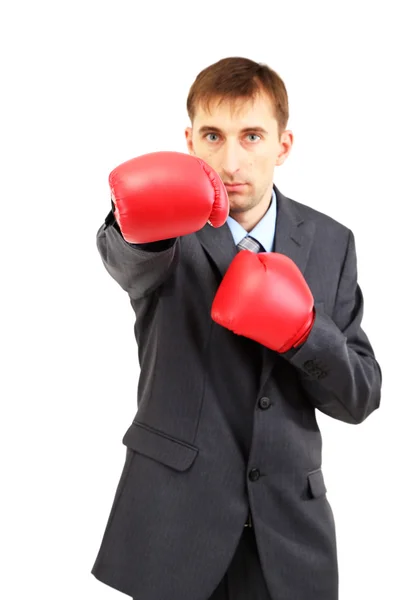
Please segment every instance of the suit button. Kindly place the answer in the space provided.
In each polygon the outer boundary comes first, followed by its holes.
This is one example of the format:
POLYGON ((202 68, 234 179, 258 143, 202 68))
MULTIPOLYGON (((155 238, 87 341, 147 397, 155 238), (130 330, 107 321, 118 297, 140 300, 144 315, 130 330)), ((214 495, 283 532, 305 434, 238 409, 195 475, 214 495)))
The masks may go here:
POLYGON ((315 367, 315 361, 313 360, 306 360, 308 361, 304 362, 303 367, 308 371, 312 371, 315 367))
POLYGON ((262 397, 259 401, 259 407, 262 409, 266 409, 270 407, 271 405, 271 400, 267 397, 262 397))
POLYGON ((302 365, 309 374, 317 379, 320 379, 326 377, 328 373, 325 369, 324 371, 324 367, 319 361, 313 360, 308 360, 302 365))
POLYGON ((260 471, 257 469, 255 468, 251 470, 249 474, 249 477, 251 481, 255 481, 259 479, 260 475, 260 471))

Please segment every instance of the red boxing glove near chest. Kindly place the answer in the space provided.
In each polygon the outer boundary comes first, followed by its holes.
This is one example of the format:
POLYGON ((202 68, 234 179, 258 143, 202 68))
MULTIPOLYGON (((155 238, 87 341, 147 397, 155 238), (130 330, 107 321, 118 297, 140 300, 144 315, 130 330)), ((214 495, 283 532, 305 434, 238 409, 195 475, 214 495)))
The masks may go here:
POLYGON ((211 316, 214 321, 238 334, 254 340, 277 352, 282 353, 303 343, 311 330, 315 316, 313 296, 300 270, 290 258, 282 254, 272 252, 254 253, 243 249, 235 257, 229 267, 218 289, 212 305, 211 316))

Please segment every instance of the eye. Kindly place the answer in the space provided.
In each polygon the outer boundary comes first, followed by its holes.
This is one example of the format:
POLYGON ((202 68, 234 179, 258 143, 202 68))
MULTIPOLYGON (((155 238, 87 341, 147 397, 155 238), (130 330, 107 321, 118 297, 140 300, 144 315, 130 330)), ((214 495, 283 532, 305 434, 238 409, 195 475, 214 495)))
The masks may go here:
POLYGON ((252 133, 248 134, 250 136, 257 137, 261 139, 259 135, 257 134, 250 134, 252 133))
MULTIPOLYGON (((205 134, 205 136, 206 138, 211 135, 212 136, 218 136, 218 134, 213 132, 205 134)), ((248 133, 246 137, 252 136, 261 139, 261 137, 257 134, 250 133, 249 135, 248 133)), ((211 141, 213 140, 208 140, 211 141)), ((255 141, 257 141, 256 139, 255 141)))

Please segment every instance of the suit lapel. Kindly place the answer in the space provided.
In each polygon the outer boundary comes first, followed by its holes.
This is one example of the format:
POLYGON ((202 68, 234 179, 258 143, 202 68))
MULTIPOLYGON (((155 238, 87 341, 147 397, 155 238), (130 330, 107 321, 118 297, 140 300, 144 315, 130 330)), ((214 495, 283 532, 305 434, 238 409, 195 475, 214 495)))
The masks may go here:
POLYGON ((315 227, 315 222, 301 217, 293 201, 282 194, 274 184, 274 188, 277 199, 277 215, 274 250, 275 252, 283 254, 291 258, 299 268, 304 275, 314 235, 315 227))
MULTIPOLYGON (((315 222, 301 217, 294 202, 282 194, 274 184, 277 202, 277 215, 274 246, 273 251, 290 257, 304 275, 315 231, 315 222)), ((208 224, 196 233, 204 249, 217 267, 222 277, 224 276, 237 251, 229 226, 225 223, 221 228, 214 228, 208 224)), ((277 353, 263 346, 263 365, 260 384, 260 390, 264 387, 273 367, 277 357, 277 353)))
POLYGON ((221 279, 225 274, 229 265, 237 253, 237 249, 229 227, 226 222, 224 225, 218 228, 214 228, 208 224, 196 233, 204 249, 217 267, 221 275, 221 279))
MULTIPOLYGON (((287 256, 292 259, 304 275, 314 235, 315 227, 315 222, 302 218, 292 200, 283 195, 274 184, 277 202, 277 215, 274 246, 273 251, 287 256)), ((263 357, 262 370, 260 382, 260 394, 270 375, 279 354, 263 346, 263 357)))

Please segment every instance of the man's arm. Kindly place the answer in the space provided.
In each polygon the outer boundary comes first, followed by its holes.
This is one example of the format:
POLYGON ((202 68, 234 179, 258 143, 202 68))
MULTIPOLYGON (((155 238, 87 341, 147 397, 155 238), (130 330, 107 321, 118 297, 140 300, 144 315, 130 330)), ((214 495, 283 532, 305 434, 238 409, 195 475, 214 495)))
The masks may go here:
POLYGON ((314 324, 306 340, 299 348, 290 350, 282 355, 301 372, 302 385, 312 404, 319 410, 336 419, 353 424, 360 423, 379 407, 382 381, 382 373, 369 340, 361 325, 363 313, 363 295, 357 281, 357 262, 354 235, 349 229, 348 246, 339 283, 334 310, 331 318, 317 307, 314 324))
POLYGON ((179 238, 175 238, 142 244, 136 244, 128 243, 123 236, 111 210, 97 233, 96 239, 97 247, 104 265, 110 275, 134 300, 151 293, 167 279, 179 259, 180 249, 179 238))
POLYGON ((292 260, 284 255, 276 253, 254 253, 244 250, 234 257, 216 293, 211 310, 213 320, 237 334, 246 336, 277 352, 299 370, 303 389, 314 406, 334 418, 351 423, 360 423, 374 410, 379 407, 382 377, 370 343, 361 326, 363 311, 363 296, 357 282, 357 269, 354 236, 349 229, 347 249, 338 286, 334 308, 331 319, 314 300, 308 285, 301 272, 292 260))
POLYGON ((186 154, 175 152, 154 152, 126 161, 114 169, 109 176, 112 204, 112 210, 96 234, 97 247, 107 271, 134 300, 143 297, 152 292, 168 278, 179 260, 181 237, 199 230, 209 221, 215 227, 223 226, 229 211, 229 199, 222 181, 214 170, 202 160, 186 154))

